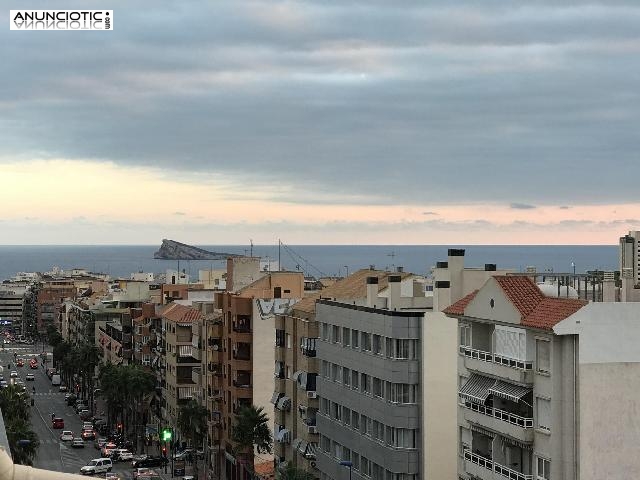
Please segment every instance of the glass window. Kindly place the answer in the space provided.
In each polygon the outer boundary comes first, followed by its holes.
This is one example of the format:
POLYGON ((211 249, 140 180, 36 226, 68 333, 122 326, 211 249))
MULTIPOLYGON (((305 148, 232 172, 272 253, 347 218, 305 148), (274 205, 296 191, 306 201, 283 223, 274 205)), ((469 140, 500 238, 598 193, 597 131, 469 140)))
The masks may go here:
POLYGON ((546 373, 550 373, 550 342, 546 340, 540 339, 536 339, 536 366, 538 372, 546 373))
POLYGON ((379 398, 384 398, 384 383, 381 379, 373 377, 373 395, 379 398))
POLYGON ((288 333, 285 334, 286 348, 291 348, 291 335, 288 333))
POLYGON ((332 329, 332 341, 335 343, 341 343, 341 328, 337 326, 333 326, 332 329))
POLYGON ((346 425, 351 425, 351 410, 347 407, 343 406, 342 409, 342 420, 345 424, 346 425))
POLYGON ((351 414, 351 425, 353 429, 359 430, 360 428, 360 418, 359 413, 354 410, 351 414))
POLYGON ((360 467, 361 465, 360 472, 366 477, 370 477, 371 475, 371 466, 370 462, 366 457, 362 456, 360 462, 360 467))
POLYGON ((343 367, 342 372, 342 383, 346 386, 350 386, 351 372, 349 368, 343 367))
POLYGON ((321 327, 322 333, 322 340, 327 341, 329 341, 329 325, 326 323, 322 323, 321 327))
POLYGON ((351 335, 350 334, 351 330, 349 328, 343 327, 343 333, 342 331, 343 341, 343 345, 346 346, 350 346, 350 339, 351 335))
POLYGON ((335 382, 341 382, 342 378, 341 377, 342 374, 341 370, 341 366, 334 364, 333 363, 332 370, 332 380, 335 382))
POLYGON ((538 457, 537 460, 537 480, 551 480, 550 467, 550 461, 546 459, 538 457))
POLYGON ((371 334, 366 332, 362 332, 362 350, 370 352, 372 349, 371 334))
POLYGON ((355 389, 359 389, 359 372, 355 370, 352 370, 352 388, 355 389))
POLYGON ((322 374, 323 378, 330 379, 330 373, 331 369, 330 364, 329 362, 323 360, 322 363, 322 374))
POLYGON ((332 402, 332 418, 337 421, 341 421, 342 417, 342 410, 341 405, 338 404, 334 402, 332 402))
POLYGON ((541 398, 537 398, 536 404, 537 406, 536 412, 537 416, 537 428, 544 430, 551 431, 551 404, 550 400, 545 399, 541 398))
POLYGON ((359 460, 360 458, 358 453, 354 452, 352 452, 351 455, 351 460, 353 465, 352 467, 355 471, 359 471, 360 466, 360 462, 359 460))
POLYGON ((459 341, 461 346, 467 347, 471 347, 471 330, 470 325, 466 324, 461 324, 459 327, 459 331, 460 337, 459 341))
POLYGON ((383 346, 382 337, 379 335, 375 335, 374 333, 373 337, 372 348, 373 353, 377 355, 382 355, 383 353, 383 346))
POLYGON ((362 390, 364 393, 371 394, 371 377, 367 374, 362 373, 361 378, 361 384, 362 390))
POLYGON ((325 398, 321 398, 320 401, 320 410, 322 414, 329 415, 329 408, 330 404, 329 400, 325 398))
POLYGON ((355 348, 359 348, 359 331, 354 329, 352 332, 351 338, 352 340, 352 347, 355 348))

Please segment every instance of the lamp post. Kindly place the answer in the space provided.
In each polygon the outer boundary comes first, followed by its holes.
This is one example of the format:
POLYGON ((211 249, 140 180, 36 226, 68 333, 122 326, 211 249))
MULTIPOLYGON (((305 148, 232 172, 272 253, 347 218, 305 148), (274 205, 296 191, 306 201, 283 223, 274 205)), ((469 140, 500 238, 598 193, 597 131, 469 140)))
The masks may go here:
POLYGON ((576 266, 574 262, 572 260, 571 265, 573 269, 573 273, 575 276, 576 272, 576 266))
POLYGON ((352 462, 347 460, 344 460, 339 462, 339 465, 350 468, 349 469, 349 480, 351 480, 352 476, 352 470, 353 464, 352 462))

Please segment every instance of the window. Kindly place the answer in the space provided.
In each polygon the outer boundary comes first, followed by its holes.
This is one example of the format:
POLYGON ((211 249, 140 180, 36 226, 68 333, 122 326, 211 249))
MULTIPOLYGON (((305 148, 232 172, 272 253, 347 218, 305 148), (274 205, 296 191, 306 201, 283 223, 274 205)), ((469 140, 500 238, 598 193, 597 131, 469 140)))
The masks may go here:
POLYGON ((359 348, 359 331, 354 329, 352 332, 351 339, 352 337, 352 347, 355 348, 359 348))
POLYGON ((379 335, 375 335, 374 333, 373 338, 373 353, 377 355, 383 355, 383 346, 382 337, 379 335))
POLYGON ((332 418, 337 421, 341 421, 342 417, 342 410, 340 405, 334 402, 331 403, 332 411, 332 418))
POLYGON ((366 332, 362 332, 362 350, 365 351, 371 352, 372 349, 371 334, 366 332))
POLYGON ((417 403, 418 399, 418 385, 394 383, 395 384, 391 384, 389 401, 393 403, 401 403, 406 404, 413 403, 417 403))
POLYGON ((387 436, 386 440, 389 445, 394 447, 403 448, 416 448, 416 430, 412 429, 400 428, 387 428, 387 436))
POLYGON ((381 379, 373 377, 373 395, 379 398, 384 398, 384 383, 381 379))
POLYGON ((320 436, 320 444, 321 450, 327 453, 331 452, 331 441, 328 437, 324 436, 320 436))
POLYGON ((343 406, 342 409, 342 420, 345 424, 346 425, 351 425, 351 410, 347 407, 343 406))
POLYGON ((290 366, 286 366, 286 378, 289 379, 291 378, 291 368, 290 366))
POLYGON ((329 341, 329 325, 326 323, 322 323, 321 327, 322 333, 322 340, 325 341, 329 341))
POLYGON ((545 373, 550 373, 550 341, 541 339, 536 339, 536 367, 538 372, 545 373))
POLYGON ((371 377, 368 375, 363 373, 361 376, 361 382, 362 390, 364 393, 371 394, 371 377))
POLYGON ((343 345, 346 346, 350 346, 350 334, 351 330, 348 328, 343 327, 343 333, 342 331, 343 341, 343 345))
POLYGON ((354 370, 352 370, 352 388, 357 390, 358 388, 359 390, 359 372, 354 370))
POLYGON ((334 325, 332 328, 332 339, 333 343, 341 343, 341 328, 337 326, 334 325))
POLYGON ((334 455, 336 459, 341 460, 342 456, 342 452, 343 448, 342 445, 337 442, 334 442, 334 455))
POLYGON ((351 425, 355 430, 359 430, 360 428, 360 416, 358 412, 354 411, 352 411, 351 416, 351 425))
POLYGON ((285 335, 286 344, 286 348, 291 348, 291 335, 287 333, 285 335))
POLYGON ((325 398, 321 398, 320 401, 320 411, 322 414, 329 415, 330 406, 330 402, 329 400, 325 398))
POLYGON ((537 460, 537 480, 551 480, 550 467, 550 461, 546 459, 538 457, 537 460))
POLYGON ((344 386, 350 386, 351 372, 349 368, 343 367, 342 372, 342 382, 344 386))
POLYGON ((341 373, 341 368, 339 365, 333 364, 332 367, 332 380, 335 382, 339 382, 341 381, 341 377, 342 371, 341 373))
POLYGON ((536 398, 537 412, 537 427, 540 429, 550 431, 551 429, 551 404, 550 400, 545 399, 541 398, 536 398))
POLYGON ((352 452, 351 456, 351 460, 353 465, 352 468, 357 471, 359 471, 360 464, 359 460, 360 458, 358 453, 354 452, 352 452))
POLYGON ((371 464, 369 460, 365 457, 363 456, 361 457, 360 466, 361 464, 360 472, 366 477, 370 477, 371 475, 371 464))
POLYGON ((323 360, 322 363, 322 374, 323 378, 328 379, 330 379, 330 369, 331 371, 330 363, 326 361, 323 360))
POLYGON ((471 347, 471 329, 470 325, 466 324, 462 324, 459 326, 460 340, 459 338, 460 344, 460 346, 471 347))
POLYGON ((372 423, 373 431, 373 437, 377 440, 383 442, 384 440, 384 425, 381 423, 375 420, 374 419, 372 423))
POLYGON ((345 461, 350 461, 351 459, 351 450, 348 448, 343 446, 342 451, 342 460, 345 461))
POLYGON ((372 420, 368 417, 365 415, 361 415, 361 431, 364 435, 368 435, 370 436, 372 432, 372 420))

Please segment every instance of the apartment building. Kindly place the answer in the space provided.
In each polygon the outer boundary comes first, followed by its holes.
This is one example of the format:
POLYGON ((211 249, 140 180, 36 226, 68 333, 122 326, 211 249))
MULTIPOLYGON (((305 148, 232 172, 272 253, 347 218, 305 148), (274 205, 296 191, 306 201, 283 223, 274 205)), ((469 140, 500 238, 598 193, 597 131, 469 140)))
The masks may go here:
POLYGON ((52 325, 61 331, 61 326, 59 322, 61 309, 63 303, 67 299, 75 299, 77 294, 77 289, 73 279, 54 279, 43 282, 37 291, 36 308, 36 321, 38 333, 45 334, 48 325, 52 325))
MULTIPOLYGON (((95 343, 101 350, 103 363, 111 363, 117 365, 127 365, 133 360, 133 340, 132 335, 133 329, 132 314, 131 309, 127 308, 115 309, 117 308, 103 308, 101 309, 89 310, 89 315, 83 315, 82 312, 80 316, 85 322, 85 328, 90 329, 92 323, 95 330, 95 343)), ((78 336, 77 341, 87 341, 91 342, 91 336, 86 337, 78 336)))
POLYGON ((161 313, 163 344, 166 367, 163 371, 161 382, 165 406, 161 408, 163 420, 169 425, 176 427, 179 406, 191 400, 199 387, 193 380, 193 368, 200 368, 200 362, 194 353, 192 338, 192 323, 202 323, 202 314, 198 309, 173 303, 165 307, 161 313))
POLYGON ((444 309, 444 313, 457 320, 459 334, 458 365, 459 386, 458 397, 458 476, 463 479, 495 479, 524 480, 577 479, 577 381, 576 344, 570 337, 554 335, 553 327, 585 306, 585 300, 547 297, 530 278, 519 276, 495 276, 488 279, 481 287, 444 309))
POLYGON ((222 395, 220 415, 220 454, 217 460, 220 466, 219 470, 223 479, 243 478, 245 470, 255 471, 259 465, 273 465, 273 457, 268 455, 254 455, 253 464, 246 467, 238 465, 231 435, 235 417, 242 406, 262 407, 273 422, 273 406, 270 401, 274 391, 273 361, 274 347, 271 339, 275 338, 275 314, 280 313, 303 297, 303 274, 298 272, 260 272, 260 259, 251 257, 228 258, 227 271, 227 291, 218 294, 217 306, 222 309, 223 319, 220 343, 222 349, 221 362, 213 367, 214 371, 222 371, 222 376, 213 376, 212 389, 222 395))
POLYGON ((619 261, 621 277, 621 302, 636 302, 640 301, 640 231, 629 231, 629 233, 619 239, 619 261))
POLYGON ((15 334, 23 334, 23 317, 24 295, 26 288, 16 288, 8 289, 12 286, 0 284, 0 325, 4 328, 10 328, 15 334))

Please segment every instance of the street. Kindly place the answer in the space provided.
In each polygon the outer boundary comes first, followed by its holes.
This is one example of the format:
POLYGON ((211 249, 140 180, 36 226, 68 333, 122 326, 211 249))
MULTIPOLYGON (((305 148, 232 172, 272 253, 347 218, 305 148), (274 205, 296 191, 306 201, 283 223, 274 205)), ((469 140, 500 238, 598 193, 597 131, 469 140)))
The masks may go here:
MULTIPOLYGON (((85 448, 71 448, 70 443, 60 441, 61 429, 52 430, 51 413, 64 419, 65 425, 64 430, 71 430, 76 437, 81 433, 82 422, 71 406, 67 406, 64 399, 65 393, 60 393, 57 386, 53 387, 40 362, 41 347, 33 345, 10 344, 5 346, 4 350, 0 351, 0 364, 4 369, 3 374, 6 380, 10 380, 9 375, 11 370, 16 370, 19 376, 24 382, 30 395, 35 399, 35 405, 32 409, 31 421, 32 427, 40 442, 40 446, 34 462, 34 467, 50 470, 77 474, 82 466, 87 464, 91 459, 100 458, 100 451, 94 448, 93 440, 85 441, 85 448), (14 352, 26 361, 25 366, 17 368, 14 359, 14 352), (30 369, 27 362, 34 357, 38 358, 39 365, 37 370, 30 369), (25 377, 29 373, 34 373, 35 381, 26 381, 25 377), (11 363, 11 369, 7 370, 7 363, 11 363), (36 388, 36 393, 32 394, 32 387, 36 388)), ((115 463, 112 471, 122 473, 121 478, 132 478, 132 472, 131 463, 115 463)), ((49 351, 48 356, 50 367, 51 355, 49 351)))

